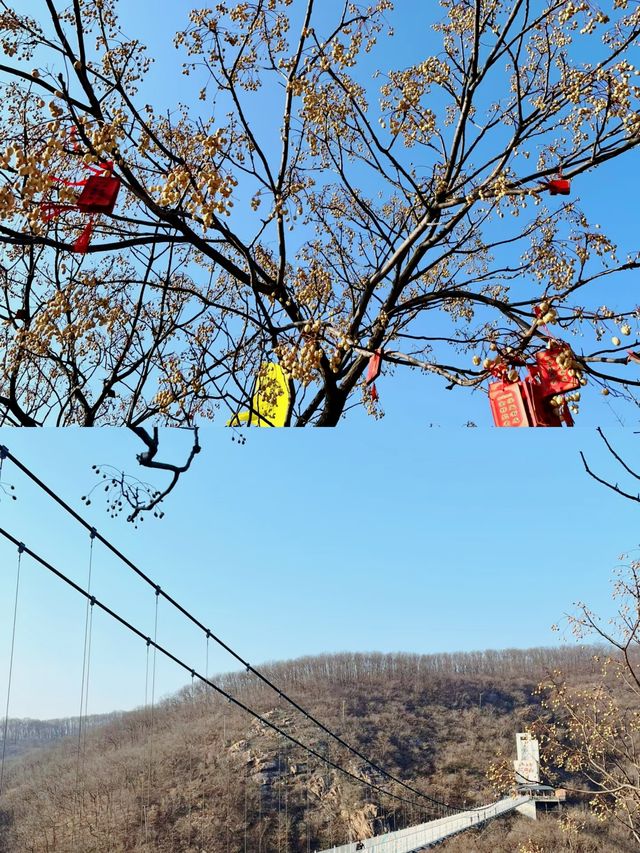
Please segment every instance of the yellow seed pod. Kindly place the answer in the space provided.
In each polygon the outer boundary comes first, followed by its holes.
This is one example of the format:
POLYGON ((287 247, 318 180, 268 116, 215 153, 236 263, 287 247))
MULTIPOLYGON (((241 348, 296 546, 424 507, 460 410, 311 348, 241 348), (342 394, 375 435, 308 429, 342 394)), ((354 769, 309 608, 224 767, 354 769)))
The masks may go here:
POLYGON ((615 346, 619 346, 621 342, 619 338, 617 336, 613 336, 611 339, 612 344, 615 346))

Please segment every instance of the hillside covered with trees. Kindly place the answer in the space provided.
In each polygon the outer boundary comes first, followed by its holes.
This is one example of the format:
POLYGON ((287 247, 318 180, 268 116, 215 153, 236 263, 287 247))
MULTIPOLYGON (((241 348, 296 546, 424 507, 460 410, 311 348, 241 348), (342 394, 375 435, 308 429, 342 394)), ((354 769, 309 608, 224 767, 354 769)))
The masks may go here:
MULTIPOLYGON (((16 757, 8 763, 6 794, 0 815, 0 852, 65 853, 80 851, 175 851, 305 853, 436 817, 440 809, 425 802, 423 809, 409 803, 413 797, 351 754, 248 673, 231 673, 215 682, 302 742, 373 786, 361 785, 301 750, 213 692, 196 684, 157 704, 112 717, 45 748, 16 757), (405 800, 381 796, 375 785, 405 800)), ((301 659, 261 668, 275 684, 367 757, 420 791, 451 804, 481 805, 498 797, 487 775, 492 763, 514 757, 516 732, 546 713, 535 687, 553 671, 561 668, 570 683, 586 687, 599 680, 598 648, 578 647, 432 655, 345 654, 301 659)), ((516 815, 447 842, 446 850, 539 853, 550 851, 623 851, 633 849, 616 828, 588 815, 586 800, 572 799, 560 819, 555 814, 535 823, 516 815)))

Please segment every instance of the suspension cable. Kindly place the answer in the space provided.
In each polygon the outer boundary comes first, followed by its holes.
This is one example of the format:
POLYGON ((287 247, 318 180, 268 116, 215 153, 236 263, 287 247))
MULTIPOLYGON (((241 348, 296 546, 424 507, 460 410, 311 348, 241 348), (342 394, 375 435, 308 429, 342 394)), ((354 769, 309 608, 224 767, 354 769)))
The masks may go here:
POLYGON ((130 560, 115 546, 97 531, 65 501, 60 497, 12 454, 6 447, 0 445, 0 455, 11 460, 20 470, 79 523, 87 529, 95 531, 96 538, 121 561, 149 585, 153 587, 158 595, 168 602, 184 616, 227 652, 249 672, 255 676, 311 722, 339 744, 384 777, 412 793, 435 805, 440 805, 453 811, 464 811, 463 807, 449 804, 430 796, 402 780, 365 756, 362 752, 346 741, 284 692, 266 676, 254 667, 238 653, 213 632, 188 610, 164 590, 150 577, 130 560))
MULTIPOLYGON (((85 590, 69 577, 20 541, 0 526, 0 535, 17 546, 22 546, 23 552, 27 554, 34 560, 77 592, 120 624, 188 673, 213 689, 219 694, 260 722, 263 727, 270 729, 330 767, 355 781, 396 800, 417 805, 423 805, 387 790, 374 783, 362 778, 316 750, 268 719, 190 666, 186 662, 162 645, 149 637, 118 613, 85 590)), ((446 806, 452 811, 462 811, 456 807, 446 806)), ((427 799, 433 799, 424 794, 427 799)))

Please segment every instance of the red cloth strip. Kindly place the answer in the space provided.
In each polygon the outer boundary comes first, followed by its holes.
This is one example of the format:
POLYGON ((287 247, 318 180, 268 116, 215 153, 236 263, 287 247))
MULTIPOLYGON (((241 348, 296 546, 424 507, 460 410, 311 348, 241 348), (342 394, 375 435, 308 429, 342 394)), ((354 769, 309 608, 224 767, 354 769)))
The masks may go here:
POLYGON ((62 184, 66 186, 84 186, 88 179, 84 179, 80 181, 71 181, 53 176, 49 176, 49 179, 57 183, 62 184))
POLYGON ((74 251, 78 253, 84 254, 88 249, 93 232, 94 226, 94 217, 91 217, 85 228, 74 244, 74 251))
POLYGON ((41 207, 42 217, 46 222, 50 221, 58 216, 63 212, 67 210, 77 210, 76 205, 70 204, 63 204, 55 202, 44 202, 39 206, 41 207))

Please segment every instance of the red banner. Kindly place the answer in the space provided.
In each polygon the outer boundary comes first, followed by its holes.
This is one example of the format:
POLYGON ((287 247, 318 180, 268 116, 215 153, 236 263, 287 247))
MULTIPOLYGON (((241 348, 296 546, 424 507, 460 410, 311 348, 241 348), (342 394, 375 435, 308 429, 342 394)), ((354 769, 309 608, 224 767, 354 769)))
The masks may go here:
MULTIPOLYGON (((557 362, 558 357, 565 353, 572 356, 571 348, 566 344, 559 342, 553 342, 549 347, 536 353, 537 372, 540 382, 542 396, 546 398, 559 394, 575 390, 581 386, 578 378, 569 374, 568 369, 561 368, 557 362)), ((530 373, 536 372, 536 367, 530 367, 530 373)))
POLYGON ((489 384, 489 399, 495 425, 499 427, 526 427, 532 425, 528 413, 521 382, 509 383, 497 382, 489 384))

